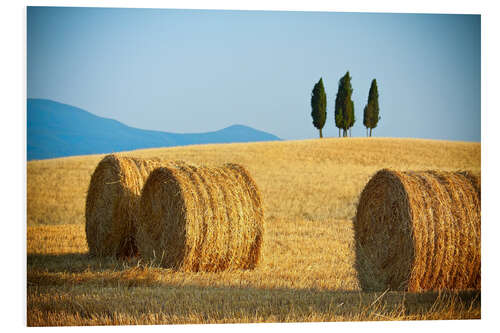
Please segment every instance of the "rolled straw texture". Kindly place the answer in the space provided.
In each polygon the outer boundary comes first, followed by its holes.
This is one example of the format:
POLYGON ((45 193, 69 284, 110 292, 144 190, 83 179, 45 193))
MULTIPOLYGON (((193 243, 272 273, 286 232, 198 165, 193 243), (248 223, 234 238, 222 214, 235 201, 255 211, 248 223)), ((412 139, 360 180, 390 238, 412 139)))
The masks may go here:
POLYGON ((141 256, 164 267, 187 271, 205 271, 212 272, 236 269, 253 269, 259 263, 264 224, 263 213, 260 193, 253 179, 244 167, 234 164, 227 164, 220 167, 208 167, 188 165, 176 167, 161 167, 151 173, 144 187, 141 198, 141 215, 137 227, 137 246, 141 256))
POLYGON ((86 199, 85 216, 86 223, 85 228, 87 241, 90 255, 97 256, 136 256, 137 250, 135 243, 135 222, 139 208, 140 193, 149 173, 157 167, 164 165, 158 160, 147 160, 110 154, 106 156, 100 161, 91 177, 86 199))
POLYGON ((384 169, 376 173, 367 184, 361 194, 354 221, 356 256, 356 267, 362 290, 405 290, 413 292, 432 290, 481 289, 481 176, 468 172, 442 172, 438 171, 404 172, 393 171, 384 169))

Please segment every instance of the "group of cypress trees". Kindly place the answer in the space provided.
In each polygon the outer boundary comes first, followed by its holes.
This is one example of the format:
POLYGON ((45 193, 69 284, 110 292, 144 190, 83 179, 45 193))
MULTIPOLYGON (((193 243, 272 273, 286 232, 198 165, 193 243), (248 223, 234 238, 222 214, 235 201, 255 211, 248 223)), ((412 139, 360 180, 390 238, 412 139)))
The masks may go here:
MULTIPOLYGON (((354 109, 354 104, 351 98, 353 90, 351 83, 351 78, 348 71, 339 81, 338 91, 335 102, 335 124, 339 131, 339 138, 341 135, 341 129, 344 137, 350 136, 352 128, 356 120, 354 109)), ((323 138, 322 130, 326 122, 327 113, 326 108, 327 104, 325 91, 322 79, 322 77, 314 86, 312 93, 311 101, 313 124, 319 131, 320 138, 323 138)), ((377 80, 373 78, 369 92, 368 101, 364 109, 363 125, 367 128, 367 136, 370 128, 369 135, 371 138, 372 129, 376 127, 380 119, 379 112, 377 80)))

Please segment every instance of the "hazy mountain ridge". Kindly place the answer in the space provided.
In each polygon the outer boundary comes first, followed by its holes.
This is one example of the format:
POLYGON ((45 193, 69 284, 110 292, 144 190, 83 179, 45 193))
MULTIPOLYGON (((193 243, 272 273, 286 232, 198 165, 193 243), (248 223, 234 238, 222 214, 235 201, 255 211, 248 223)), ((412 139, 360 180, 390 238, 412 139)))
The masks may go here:
POLYGON ((130 127, 113 119, 103 118, 79 108, 49 100, 41 99, 27 99, 27 160, 52 158, 78 155, 99 154, 147 148, 178 146, 197 144, 243 142, 266 141, 282 140, 277 136, 242 125, 234 125, 214 132, 184 134, 147 130, 130 127))

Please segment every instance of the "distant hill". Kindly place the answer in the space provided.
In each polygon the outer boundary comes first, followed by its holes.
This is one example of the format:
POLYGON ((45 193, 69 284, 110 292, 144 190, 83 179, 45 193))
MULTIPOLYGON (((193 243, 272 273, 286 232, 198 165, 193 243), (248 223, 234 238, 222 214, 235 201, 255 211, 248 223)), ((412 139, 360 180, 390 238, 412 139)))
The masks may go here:
POLYGON ((147 148, 178 146, 197 144, 267 141, 281 140, 277 136, 242 125, 235 125, 213 132, 187 134, 173 133, 139 129, 127 126, 115 120, 99 117, 79 108, 45 99, 27 99, 27 160, 52 158, 78 155, 99 154, 147 148))

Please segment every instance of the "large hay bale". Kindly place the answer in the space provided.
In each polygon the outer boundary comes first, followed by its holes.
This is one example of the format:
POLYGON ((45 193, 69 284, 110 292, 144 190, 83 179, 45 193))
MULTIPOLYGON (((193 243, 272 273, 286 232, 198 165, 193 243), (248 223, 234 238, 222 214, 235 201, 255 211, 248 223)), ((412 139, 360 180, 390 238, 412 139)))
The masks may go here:
POLYGON ((156 262, 164 267, 187 271, 218 271, 236 269, 253 269, 259 262, 263 232, 263 212, 259 189, 245 168, 235 164, 227 164, 221 167, 200 167, 189 165, 177 167, 161 167, 151 173, 143 189, 141 200, 141 214, 137 226, 137 244, 140 255, 150 261, 156 262))
POLYGON ((384 169, 376 173, 367 184, 361 194, 354 221, 356 256, 356 267, 362 290, 406 290, 414 292, 429 290, 442 290, 481 289, 481 283, 481 248, 480 176, 467 172, 440 172, 436 171, 406 172, 393 171, 384 169))
POLYGON ((110 154, 104 157, 97 166, 91 177, 86 200, 85 216, 86 220, 85 231, 90 255, 99 256, 131 256, 137 253, 134 237, 135 233, 135 222, 139 207, 140 193, 149 173, 157 167, 162 165, 159 160, 147 160, 110 154))

